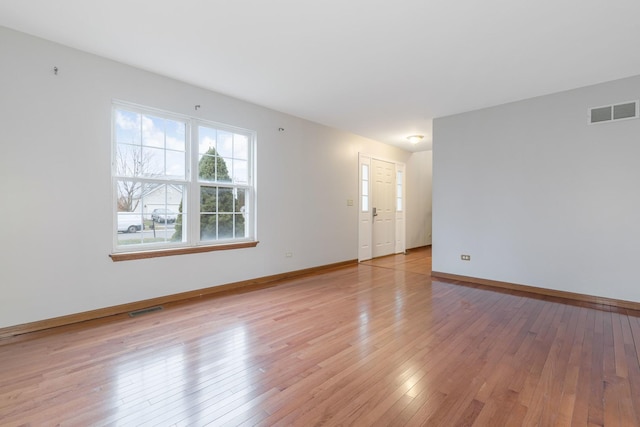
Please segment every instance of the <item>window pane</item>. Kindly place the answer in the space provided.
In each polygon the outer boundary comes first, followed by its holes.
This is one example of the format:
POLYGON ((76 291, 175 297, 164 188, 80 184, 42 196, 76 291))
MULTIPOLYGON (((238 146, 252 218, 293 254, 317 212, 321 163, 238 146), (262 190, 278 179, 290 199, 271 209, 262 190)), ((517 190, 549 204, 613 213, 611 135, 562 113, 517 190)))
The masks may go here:
POLYGON ((144 197, 144 211, 148 214, 150 219, 159 224, 172 224, 177 221, 178 213, 182 210, 184 190, 184 186, 168 184, 162 184, 160 185, 150 186, 144 197))
POLYGON ((216 169, 216 159, 215 155, 207 155, 209 154, 199 156, 199 165, 198 163, 199 171, 199 179, 202 181, 207 181, 211 182, 215 181, 216 169))
POLYGON ((217 212, 217 187, 201 187, 200 196, 200 211, 203 213, 213 213, 217 212))
POLYGON ((116 110, 115 115, 115 133, 116 143, 122 144, 121 143, 137 145, 141 145, 141 114, 123 110, 116 110))
POLYGON ((217 239, 217 214, 200 214, 200 239, 203 241, 211 241, 217 239))
POLYGON ((182 222, 177 228, 181 230, 176 237, 176 224, 184 190, 182 186, 148 183, 131 180, 118 180, 118 200, 117 229, 119 245, 143 245, 172 241, 182 241, 182 222))
POLYGON ((216 181, 219 182, 231 182, 230 172, 224 159, 221 158, 214 155, 207 154, 200 156, 198 167, 199 169, 199 179, 202 181, 212 182, 216 181))
POLYGON ((170 239, 174 242, 187 242, 186 228, 188 224, 188 213, 186 208, 187 204, 186 197, 186 193, 183 192, 183 196, 181 199, 181 201, 176 210, 177 214, 176 216, 176 220, 174 224, 174 232, 170 239))
POLYGON ((127 145, 123 144, 117 144, 116 161, 116 174, 119 176, 124 176, 133 177, 141 175, 139 166, 142 155, 142 151, 140 146, 127 145))
POLYGON ((234 202, 234 210, 232 210, 236 213, 244 213, 245 211, 246 190, 244 189, 237 189, 235 192, 236 196, 234 202))
POLYGON ((145 237, 145 243, 163 243, 175 241, 181 241, 181 236, 180 238, 176 237, 174 239, 175 231, 175 226, 172 224, 165 225, 165 224, 154 223, 152 226, 151 231, 147 231, 148 236, 145 237))
POLYGON ((116 174, 120 176, 139 177, 137 176, 154 177, 170 176, 178 178, 184 179, 186 172, 185 159, 186 161, 186 151, 168 150, 162 148, 143 146, 144 147, 126 144, 118 144, 116 154, 116 174))
POLYGON ((231 182, 231 178, 233 175, 233 160, 228 158, 218 158, 217 167, 217 182, 231 182))
POLYGON ((365 164, 361 164, 361 212, 369 212, 369 201, 368 197, 369 193, 369 166, 365 164))
POLYGON ((119 180, 118 185, 118 201, 117 228, 119 245, 143 245, 175 241, 182 241, 182 218, 177 214, 180 210, 184 192, 183 186, 169 185, 136 181, 119 180))
POLYGON ((218 188, 218 212, 223 213, 221 212, 232 213, 234 208, 234 202, 233 189, 229 188, 218 188))
POLYGON ((124 176, 167 177, 169 176, 184 179, 186 171, 186 123, 179 121, 160 118, 150 115, 143 115, 123 110, 117 110, 115 114, 117 146, 116 165, 117 175, 124 176))
POLYGON ((117 185, 117 212, 140 212, 142 206, 141 202, 142 196, 149 189, 149 185, 139 181, 131 180, 118 180, 117 185))
POLYGON ((235 159, 248 160, 248 156, 249 150, 248 151, 249 143, 249 139, 246 135, 236 134, 234 136, 234 149, 233 156, 235 159))
POLYGON ((230 213, 234 212, 234 191, 232 188, 216 187, 201 187, 200 207, 201 213, 230 213))
POLYGON ((166 151, 166 175, 183 179, 185 178, 185 153, 177 151, 166 151))
POLYGON ((164 121, 163 119, 147 115, 142 115, 142 143, 144 146, 161 148, 165 148, 165 138, 164 121))
POLYGON ((217 130, 217 147, 218 155, 222 157, 233 157, 233 134, 227 131, 217 130))
POLYGON ((207 153, 211 149, 215 150, 216 146, 216 130, 206 127, 200 126, 198 127, 199 143, 199 154, 203 154, 207 153))
POLYGON ((244 216, 241 214, 236 214, 234 215, 235 221, 235 238, 242 238, 246 237, 246 233, 245 220, 244 216))
POLYGON ((117 237, 119 245, 139 245, 144 243, 145 229, 144 222, 140 213, 130 213, 118 212, 117 217, 117 237))
POLYGON ((182 151, 183 153, 186 149, 186 123, 172 120, 165 119, 166 137, 166 148, 170 150, 182 151))
POLYGON ((207 182, 232 182, 238 184, 249 184, 249 138, 247 135, 237 134, 222 130, 217 130, 210 128, 201 126, 198 128, 199 136, 199 180, 207 182))
POLYGON ((143 147, 141 157, 137 162, 137 168, 139 168, 140 175, 151 177, 156 177, 165 175, 165 150, 158 148, 143 147))
POLYGON ((201 209, 200 222, 201 220, 200 232, 201 240, 232 239, 234 236, 234 230, 242 230, 242 237, 245 233, 244 228, 244 219, 242 214, 234 214, 234 210, 239 206, 239 203, 244 203, 244 199, 246 195, 246 190, 237 190, 232 188, 222 187, 207 187, 205 186, 201 188, 201 198, 200 196, 201 209))
POLYGON ((218 239, 229 239, 233 238, 234 223, 233 222, 234 218, 234 214, 218 214, 218 239))
POLYGON ((233 182, 237 184, 248 184, 248 162, 245 160, 233 160, 233 182))
POLYGON ((403 202, 402 199, 403 195, 402 192, 403 172, 401 171, 397 171, 396 178, 396 211, 400 212, 401 210, 402 212, 402 206, 403 202))

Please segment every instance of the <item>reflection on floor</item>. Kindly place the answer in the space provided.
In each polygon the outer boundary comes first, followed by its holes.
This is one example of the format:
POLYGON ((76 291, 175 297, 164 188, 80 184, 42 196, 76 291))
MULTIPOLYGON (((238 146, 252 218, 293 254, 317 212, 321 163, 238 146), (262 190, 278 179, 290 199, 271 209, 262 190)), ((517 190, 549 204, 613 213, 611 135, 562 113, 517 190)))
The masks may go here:
POLYGON ((543 425, 640 425, 640 313, 623 310, 600 309, 522 293, 430 279, 431 248, 423 248, 322 273, 286 280, 264 289, 221 295, 168 306, 162 311, 134 318, 125 315, 29 334, 0 341, 0 425, 191 425, 262 425, 359 425, 498 426, 543 425))

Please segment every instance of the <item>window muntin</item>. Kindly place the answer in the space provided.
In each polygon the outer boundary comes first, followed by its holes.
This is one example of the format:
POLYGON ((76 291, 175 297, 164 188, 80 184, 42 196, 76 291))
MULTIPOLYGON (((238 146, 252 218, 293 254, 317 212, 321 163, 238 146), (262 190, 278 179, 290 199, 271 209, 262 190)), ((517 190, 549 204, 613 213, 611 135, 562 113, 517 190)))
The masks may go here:
POLYGON ((114 222, 114 248, 115 252, 145 250, 167 247, 208 245, 252 240, 255 236, 249 209, 254 197, 252 169, 254 132, 232 128, 195 119, 128 105, 114 104, 113 117, 114 163, 113 172, 116 218, 114 222), (195 152, 194 165, 190 166, 191 152, 195 152))

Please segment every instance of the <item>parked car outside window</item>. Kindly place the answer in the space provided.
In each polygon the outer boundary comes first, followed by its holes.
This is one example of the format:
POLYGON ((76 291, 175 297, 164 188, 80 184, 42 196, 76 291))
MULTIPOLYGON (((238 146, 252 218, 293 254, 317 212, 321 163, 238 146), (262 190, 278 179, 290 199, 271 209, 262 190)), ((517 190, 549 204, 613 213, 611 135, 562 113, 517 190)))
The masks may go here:
POLYGON ((123 212, 118 212, 117 221, 117 232, 132 233, 143 230, 144 226, 140 214, 131 213, 123 212))
POLYGON ((152 221, 160 223, 174 223, 177 218, 177 214, 169 209, 157 208, 152 211, 152 221))

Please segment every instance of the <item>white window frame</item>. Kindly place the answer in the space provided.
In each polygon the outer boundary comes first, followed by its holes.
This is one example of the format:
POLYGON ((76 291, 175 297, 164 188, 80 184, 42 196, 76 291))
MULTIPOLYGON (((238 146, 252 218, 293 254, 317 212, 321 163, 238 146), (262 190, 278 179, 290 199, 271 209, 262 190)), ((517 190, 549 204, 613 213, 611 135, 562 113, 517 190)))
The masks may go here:
POLYGON ((111 138, 112 156, 112 196, 113 224, 112 229, 114 254, 125 253, 160 251, 167 249, 221 247, 228 245, 257 242, 256 225, 256 173, 255 150, 257 135, 254 131, 193 117, 121 101, 112 101, 112 134, 111 138), (155 117, 183 122, 186 126, 185 135, 185 179, 169 177, 135 177, 134 180, 162 184, 183 186, 182 198, 183 202, 183 240, 179 242, 145 243, 120 245, 118 241, 118 181, 133 178, 117 174, 117 154, 118 142, 116 138, 116 113, 119 109, 140 114, 147 114, 155 117), (231 182, 203 182, 199 180, 198 126, 201 126, 246 136, 248 140, 247 166, 248 182, 242 184, 231 182), (200 240, 200 190, 202 186, 219 187, 245 190, 245 236, 240 238, 209 240, 200 240))

